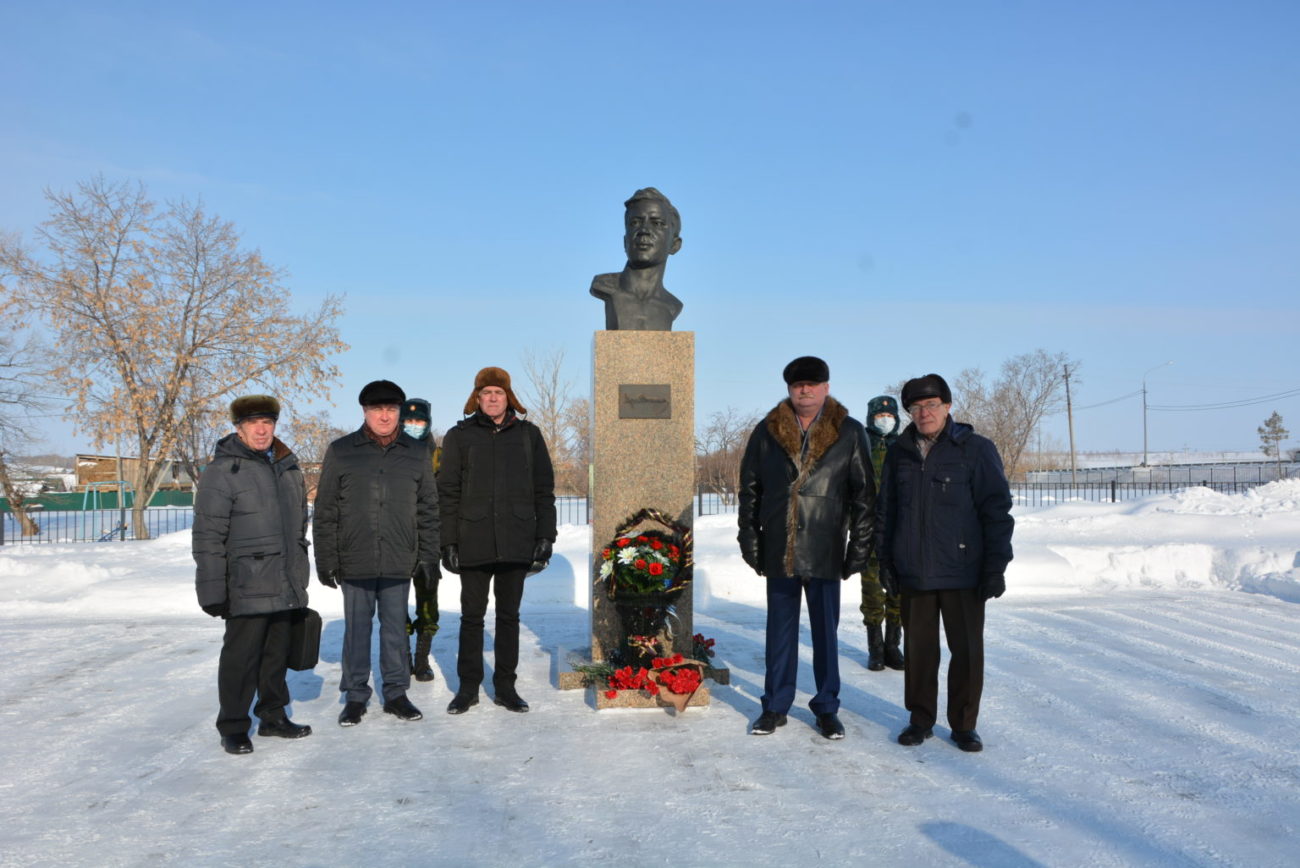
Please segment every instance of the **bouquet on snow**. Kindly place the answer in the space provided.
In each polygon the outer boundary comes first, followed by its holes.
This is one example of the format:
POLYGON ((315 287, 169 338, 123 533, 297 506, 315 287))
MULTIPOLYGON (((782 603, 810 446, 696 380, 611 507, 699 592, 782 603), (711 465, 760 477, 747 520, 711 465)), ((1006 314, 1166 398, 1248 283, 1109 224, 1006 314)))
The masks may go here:
POLYGON ((641 510, 621 523, 615 530, 615 537, 602 550, 597 583, 604 582, 609 599, 674 594, 688 585, 692 575, 691 530, 685 526, 677 523, 660 510, 647 508, 641 510), (667 532, 655 529, 633 530, 647 520, 665 526, 667 532))

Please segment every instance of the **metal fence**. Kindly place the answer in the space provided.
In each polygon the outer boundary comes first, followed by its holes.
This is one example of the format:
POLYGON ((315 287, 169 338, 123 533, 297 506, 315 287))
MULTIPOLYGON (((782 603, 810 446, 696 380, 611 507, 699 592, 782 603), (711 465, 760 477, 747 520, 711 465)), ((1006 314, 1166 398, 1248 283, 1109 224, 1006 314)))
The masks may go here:
MULTIPOLYGON (((1013 501, 1017 506, 1038 507, 1067 502, 1120 502, 1196 487, 1205 487, 1221 493, 1240 493, 1265 483, 1254 481, 1204 481, 1196 483, 1155 481, 1137 482, 1011 482, 1013 501)), ((121 541, 134 539, 130 512, 116 509, 81 511, 37 511, 30 513, 40 529, 36 535, 23 535, 13 514, 3 512, 0 527, 0 544, 24 544, 121 541)), ((145 523, 151 537, 191 528, 194 510, 187 507, 159 507, 145 510, 145 523)), ((578 495, 563 495, 556 498, 557 520, 560 525, 585 525, 590 523, 591 507, 589 497, 578 495)), ((695 516, 735 513, 737 504, 715 493, 698 491, 695 498, 695 516)))
MULTIPOLYGON (((590 498, 580 495, 562 495, 556 497, 557 521, 560 525, 569 524, 584 525, 590 523, 591 511, 590 498)), ((699 490, 694 499, 695 516, 735 513, 737 508, 733 495, 729 504, 725 498, 715 493, 699 490)))
POLYGON ((1093 484, 1114 482, 1125 483, 1173 483, 1185 486, 1219 483, 1262 484, 1282 479, 1300 478, 1300 463, 1285 461, 1279 464, 1273 462, 1229 463, 1207 463, 1134 467, 1082 468, 1072 474, 1070 470, 1031 471, 1025 476, 1030 483, 1057 483, 1068 482, 1093 484))
POLYGON ((1266 483, 1255 481, 1201 481, 1196 483, 1156 481, 1132 482, 1112 481, 1106 482, 1050 482, 1010 483, 1014 505, 1034 507, 1074 501, 1099 502, 1113 503, 1138 499, 1158 494, 1165 494, 1196 487, 1204 487, 1220 493, 1239 493, 1266 483))
MULTIPOLYGON (((22 535, 20 524, 11 513, 3 513, 0 525, 0 545, 25 544, 121 541, 135 539, 130 510, 106 509, 100 510, 52 511, 39 510, 28 513, 39 529, 35 535, 22 535)), ((152 539, 160 535, 190 528, 193 521, 193 509, 189 507, 161 507, 144 510, 145 524, 152 539)))

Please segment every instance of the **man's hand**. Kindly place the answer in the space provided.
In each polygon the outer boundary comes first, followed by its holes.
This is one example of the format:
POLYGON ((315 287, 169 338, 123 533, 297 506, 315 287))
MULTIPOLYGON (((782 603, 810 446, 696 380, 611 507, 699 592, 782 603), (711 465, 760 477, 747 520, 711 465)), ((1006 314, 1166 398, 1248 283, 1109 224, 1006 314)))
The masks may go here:
POLYGON ((204 612, 215 618, 225 618, 229 617, 229 603, 226 601, 221 603, 205 605, 201 607, 204 612))
POLYGON ((758 576, 762 577, 764 573, 758 556, 746 552, 742 552, 742 556, 745 562, 758 576))
POLYGON ((441 548, 441 557, 442 567, 452 574, 459 574, 460 570, 459 552, 457 544, 451 544, 441 548))
POLYGON ((978 591, 982 599, 986 601, 992 598, 1000 597, 1005 591, 1006 587, 1004 575, 1001 574, 985 575, 981 580, 978 586, 978 591))
POLYGON ((437 563, 429 562, 418 562, 413 572, 412 578, 419 588, 426 592, 434 591, 441 576, 437 563))
POLYGON ((329 570, 324 573, 318 573, 318 578, 321 584, 329 588, 338 589, 338 570, 329 570))
POLYGON ((529 575, 533 575, 540 572, 546 568, 553 553, 553 546, 550 540, 540 538, 535 541, 535 545, 530 566, 527 573, 529 575))

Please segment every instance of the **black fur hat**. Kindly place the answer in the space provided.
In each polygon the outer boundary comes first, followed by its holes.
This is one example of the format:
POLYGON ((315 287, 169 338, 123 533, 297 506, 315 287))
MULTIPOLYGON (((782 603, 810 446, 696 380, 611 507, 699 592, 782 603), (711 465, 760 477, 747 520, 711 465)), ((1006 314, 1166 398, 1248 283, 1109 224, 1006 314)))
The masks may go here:
POLYGON ((829 368, 826 362, 818 357, 804 356, 793 360, 783 369, 783 378, 788 386, 798 382, 824 383, 830 381, 829 368))
POLYGON ((364 386, 359 395, 359 402, 362 406, 377 405, 402 405, 406 399, 404 391, 394 383, 388 380, 375 380, 364 386))
POLYGON ((235 398, 230 405, 230 416, 232 423, 237 424, 247 419, 255 417, 268 417, 277 422, 281 406, 276 398, 265 395, 251 395, 235 398))
POLYGON ((901 397, 903 408, 909 408, 919 401, 928 398, 938 398, 943 404, 952 404, 952 397, 950 389, 944 378, 937 374, 931 373, 924 376, 908 380, 903 387, 901 397))

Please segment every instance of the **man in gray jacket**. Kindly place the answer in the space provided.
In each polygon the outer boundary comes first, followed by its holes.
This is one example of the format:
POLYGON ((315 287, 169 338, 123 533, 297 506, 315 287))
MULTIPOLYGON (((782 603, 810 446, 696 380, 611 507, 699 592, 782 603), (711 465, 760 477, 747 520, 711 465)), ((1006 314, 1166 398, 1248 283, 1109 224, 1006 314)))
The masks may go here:
POLYGON ((346 701, 338 720, 341 727, 359 724, 372 692, 370 683, 372 620, 379 611, 380 668, 385 712, 407 721, 419 720, 423 716, 405 695, 411 681, 406 626, 408 601, 412 579, 431 589, 438 580, 439 522, 436 484, 427 449, 397 428, 405 393, 389 380, 368 383, 358 396, 366 419, 359 430, 334 441, 325 452, 316 499, 313 526, 318 579, 329 588, 342 587, 345 613, 341 689, 346 701))
POLYGON ((291 700, 286 680, 293 612, 306 606, 309 569, 306 538, 307 510, 304 480, 295 455, 273 434, 280 410, 279 401, 268 395, 237 397, 229 411, 237 431, 218 442, 213 460, 202 473, 196 498, 192 540, 198 602, 205 613, 225 619, 225 635, 219 663, 218 684, 220 708, 217 725, 225 751, 234 754, 251 753, 249 706, 257 692, 258 735, 297 738, 311 734, 311 727, 292 723, 284 710, 291 700))

